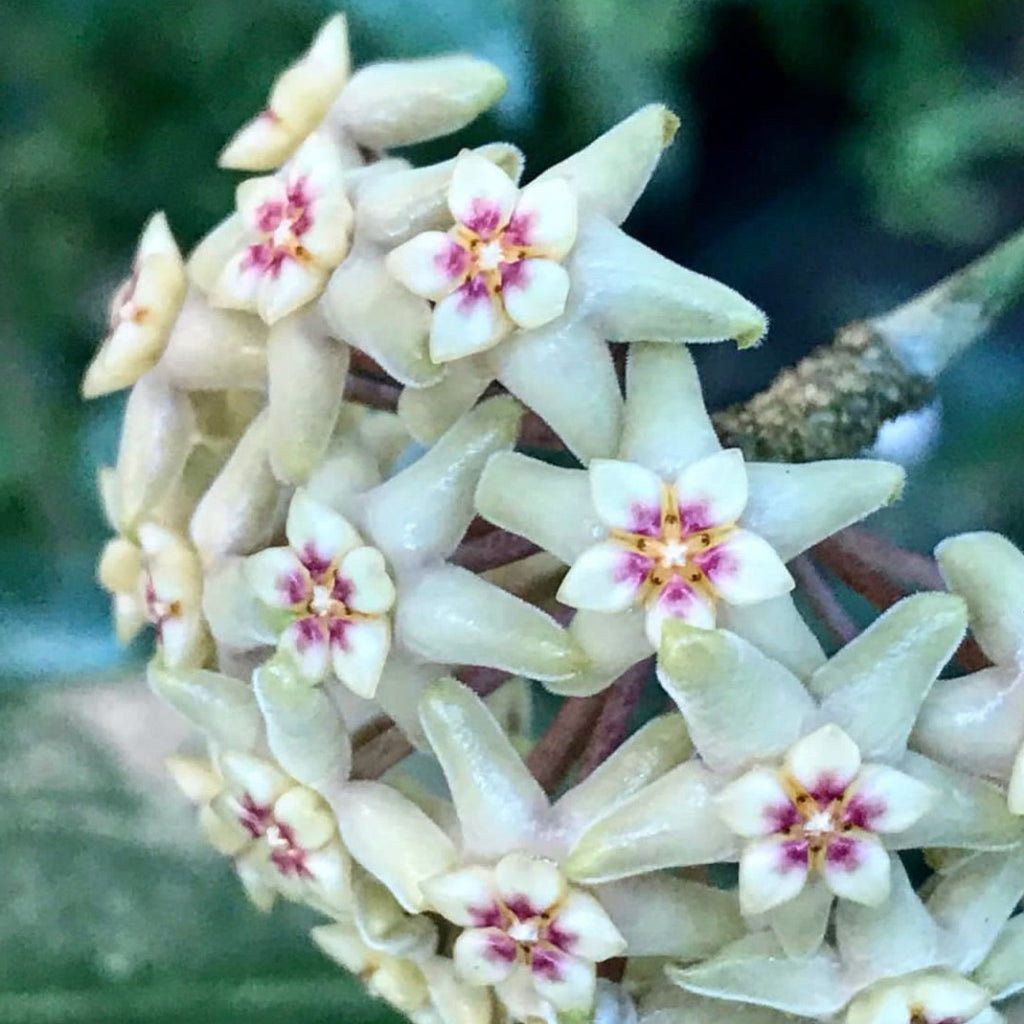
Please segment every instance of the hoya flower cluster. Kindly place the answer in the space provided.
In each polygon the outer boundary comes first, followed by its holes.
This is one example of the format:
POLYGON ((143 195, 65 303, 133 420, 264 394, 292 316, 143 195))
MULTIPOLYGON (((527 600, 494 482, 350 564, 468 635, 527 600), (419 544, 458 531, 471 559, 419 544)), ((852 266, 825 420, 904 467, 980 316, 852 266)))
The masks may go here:
POLYGON ((899 497, 903 471, 868 458, 791 465, 750 461, 718 443, 687 344, 733 340, 746 347, 766 333, 764 314, 730 288, 663 259, 620 229, 678 126, 662 106, 644 107, 581 151, 537 175, 514 146, 498 141, 421 168, 389 151, 456 132, 498 100, 505 80, 491 64, 461 55, 350 68, 344 17, 336 16, 273 86, 266 106, 226 146, 221 165, 242 172, 234 209, 184 259, 163 213, 150 220, 83 388, 89 397, 131 386, 116 466, 101 473, 103 498, 113 533, 99 568, 122 640, 153 624, 149 683, 202 732, 205 752, 172 758, 169 768, 256 906, 302 901, 323 915, 312 936, 321 949, 412 1020, 424 1024, 678 1024, 844 1020, 851 1024, 993 1024, 998 1003, 1024 988, 1024 751, 1024 555, 994 534, 954 537, 938 550, 949 591, 909 595, 829 658, 793 600, 792 558, 899 497), (969 626, 992 666, 941 681, 969 626), (532 708, 542 689, 564 698, 545 736, 533 742, 532 708), (934 872, 923 886, 917 857, 913 885, 898 851, 923 851, 934 872), (664 712, 630 732, 646 686, 664 712), (417 778, 417 751, 439 764, 445 784, 417 778), (621 377, 609 342, 626 343, 621 377))

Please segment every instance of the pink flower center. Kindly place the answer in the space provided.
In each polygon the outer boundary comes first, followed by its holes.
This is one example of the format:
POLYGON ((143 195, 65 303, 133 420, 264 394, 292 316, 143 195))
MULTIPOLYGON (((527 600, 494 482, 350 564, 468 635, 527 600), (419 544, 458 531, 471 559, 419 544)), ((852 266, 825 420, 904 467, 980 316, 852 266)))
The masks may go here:
POLYGON ((313 210, 314 200, 304 176, 286 184, 284 198, 264 201, 256 210, 251 226, 262 236, 259 241, 249 246, 243 265, 243 269, 255 269, 262 274, 276 278, 280 273, 285 261, 289 259, 301 263, 311 260, 310 252, 304 247, 302 239, 314 224, 313 210))
POLYGON ((783 804, 769 806, 764 810, 773 832, 786 838, 785 851, 787 857, 818 870, 827 862, 836 866, 856 867, 858 848, 855 832, 874 831, 871 824, 886 810, 881 800, 868 800, 859 794, 851 793, 851 783, 844 786, 833 777, 823 774, 810 792, 789 776, 784 779, 784 784, 791 793, 791 800, 783 804))
POLYGON ((177 600, 168 601, 161 598, 157 592, 150 572, 147 568, 144 572, 144 601, 148 619, 153 624, 158 639, 162 641, 164 627, 167 622, 181 615, 181 603, 177 600))
POLYGON ((258 804, 247 791, 237 802, 237 816, 240 823, 254 839, 265 839, 271 849, 270 860, 283 876, 309 879, 313 877, 307 865, 308 852, 298 844, 292 828, 276 819, 271 806, 258 804))
POLYGON ((638 587, 637 601, 651 603, 664 593, 666 598, 681 601, 697 590, 712 604, 718 598, 714 581, 719 575, 735 571, 734 559, 725 544, 737 526, 733 522, 714 523, 706 506, 702 504, 683 505, 679 503, 673 487, 663 484, 660 505, 636 502, 630 510, 631 520, 628 529, 612 529, 610 538, 629 553, 620 570, 621 579, 632 578, 638 587))

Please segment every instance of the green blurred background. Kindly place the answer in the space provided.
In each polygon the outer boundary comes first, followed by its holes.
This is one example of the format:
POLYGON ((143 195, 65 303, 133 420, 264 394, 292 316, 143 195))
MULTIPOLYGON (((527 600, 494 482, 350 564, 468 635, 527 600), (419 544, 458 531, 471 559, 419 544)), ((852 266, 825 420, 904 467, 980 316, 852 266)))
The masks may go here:
MULTIPOLYGON (((118 651, 92 570, 105 533, 92 483, 97 465, 114 457, 122 398, 81 405, 77 383, 102 331, 107 296, 127 268, 141 223, 161 207, 187 247, 229 208, 234 180, 213 166, 221 144, 262 103, 273 76, 303 49, 334 3, 299 0, 9 0, 0 7, 0 281, 0 851, 0 1022, 384 1021, 304 940, 310 918, 294 910, 263 919, 246 906, 227 865, 198 848, 188 812, 160 775, 155 753, 177 736, 138 694, 137 669, 145 649, 118 651)), ((1024 221, 1024 7, 1016 0, 516 0, 353 0, 347 6, 357 62, 466 48, 501 65, 511 86, 495 110, 453 141, 425 148, 426 159, 460 144, 504 137, 523 146, 532 172, 569 153, 645 101, 665 100, 680 113, 683 128, 628 227, 665 255, 729 282, 764 307, 773 319, 768 343, 752 354, 717 345, 699 352, 712 406, 747 396, 849 319, 883 311, 971 258, 1024 221)), ((883 451, 914 462, 906 498, 879 523, 896 538, 923 550, 951 531, 990 527, 1024 543, 1024 317, 1018 312, 947 372, 934 410, 890 434, 883 451)))

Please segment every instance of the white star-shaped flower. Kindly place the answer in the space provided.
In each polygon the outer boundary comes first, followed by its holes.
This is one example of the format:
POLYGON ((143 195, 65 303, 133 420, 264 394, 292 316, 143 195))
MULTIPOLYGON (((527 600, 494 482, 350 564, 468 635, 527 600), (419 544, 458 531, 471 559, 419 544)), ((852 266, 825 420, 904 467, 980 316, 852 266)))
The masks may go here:
POLYGON ((520 454, 502 454, 489 461, 476 494, 478 512, 493 523, 528 538, 571 566, 558 594, 562 601, 579 609, 569 629, 593 660, 594 669, 557 686, 557 693, 595 693, 656 649, 664 621, 679 620, 704 627, 722 626, 747 638, 800 674, 810 673, 825 659, 820 647, 787 594, 794 584, 783 563, 830 534, 893 500, 900 492, 904 473, 897 465, 869 460, 842 460, 794 465, 746 463, 737 450, 722 451, 705 408, 692 358, 683 346, 632 344, 627 367, 625 417, 603 458, 592 459, 587 470, 557 468, 520 454))

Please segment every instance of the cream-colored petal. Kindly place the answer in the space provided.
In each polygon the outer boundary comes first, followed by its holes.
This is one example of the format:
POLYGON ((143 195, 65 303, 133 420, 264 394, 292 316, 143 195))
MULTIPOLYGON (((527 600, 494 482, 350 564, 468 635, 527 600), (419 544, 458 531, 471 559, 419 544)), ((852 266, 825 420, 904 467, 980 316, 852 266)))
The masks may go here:
POLYGON ((312 595, 312 584, 308 572, 292 548, 270 548, 248 557, 243 563, 245 579, 260 600, 271 607, 285 609, 299 609, 305 606, 312 595))
POLYGON ((812 795, 842 792, 856 777, 861 765, 861 755, 856 743, 839 727, 830 723, 805 736, 790 748, 785 759, 785 768, 802 787, 812 795))
POLYGON ((657 597, 648 607, 645 618, 645 629, 648 640, 655 649, 659 648, 663 638, 664 627, 667 622, 682 622, 696 628, 709 630, 714 628, 716 621, 715 608, 697 591, 688 585, 677 575, 673 575, 657 597))
POLYGON ((1024 743, 1018 751, 1014 762, 1008 786, 1007 795, 1008 805, 1011 813, 1024 816, 1024 743))
POLYGON ((485 927, 500 921, 501 913, 496 901, 497 893, 493 869, 477 866, 471 866, 424 881, 421 886, 429 908, 460 927, 485 927))
POLYGON ((330 648, 331 662, 334 672, 338 679, 359 696, 369 699, 374 698, 391 645, 391 631, 389 619, 382 617, 374 617, 367 619, 332 623, 330 648))
POLYGON ((431 322, 429 346, 430 356, 435 363, 445 363, 487 350, 500 342, 512 330, 512 325, 505 315, 501 303, 473 278, 467 283, 440 301, 435 308, 431 322))
POLYGON ((826 661, 825 653, 815 635, 800 613, 790 595, 785 595, 747 606, 722 604, 718 610, 717 620, 720 627, 729 630, 755 646, 763 653, 802 679, 806 679, 826 661))
POLYGON ((763 312, 728 286, 675 264, 635 240, 599 216, 582 217, 576 244, 565 265, 595 326, 609 341, 708 342, 735 339, 741 348, 756 344, 767 330, 767 320, 763 312))
POLYGON ((279 320, 270 330, 267 343, 268 402, 272 444, 270 454, 272 467, 281 480, 294 484, 304 484, 326 454, 338 421, 349 362, 349 348, 331 337, 323 318, 315 310, 279 320))
POLYGON ((308 304, 324 290, 328 276, 327 271, 311 261, 302 262, 286 257, 282 262, 276 276, 263 275, 256 296, 256 309, 266 324, 271 325, 308 304))
POLYGON ((781 596, 793 589, 795 582, 776 552, 767 541, 750 531, 738 529, 731 532, 724 541, 694 558, 723 600, 733 605, 750 605, 781 596))
POLYGON ((462 932, 455 941, 452 953, 457 973, 467 984, 483 986, 496 984, 507 978, 516 966, 517 944, 499 928, 471 928, 462 932))
POLYGON ((890 890, 890 856, 875 837, 866 833, 852 833, 832 837, 828 840, 822 872, 827 885, 838 897, 869 906, 877 906, 888 897, 890 890))
POLYGON ((493 375, 483 359, 468 357, 446 365, 444 376, 438 383, 424 388, 404 387, 399 397, 397 411, 402 423, 417 441, 429 445, 435 441, 458 420, 460 416, 471 409, 492 381, 493 375))
POLYGON ((504 904, 521 920, 536 917, 551 909, 566 894, 566 883, 561 871, 553 861, 528 855, 520 852, 513 852, 503 857, 495 866, 494 875, 497 890, 504 904))
POLYGON ((276 767, 264 759, 237 751, 227 751, 220 756, 219 764, 227 785, 232 792, 239 794, 248 794, 258 806, 269 806, 292 785, 291 780, 276 767))
POLYGON ((256 246, 246 243, 243 248, 234 252, 224 263, 209 292, 209 302, 214 306, 227 309, 258 312, 261 293, 265 282, 271 280, 267 251, 256 246))
POLYGON ((280 637, 279 648, 280 653, 290 660, 300 675, 310 684, 322 682, 327 674, 330 662, 330 650, 326 622, 314 616, 307 616, 297 620, 285 628, 280 637))
POLYGON ((661 502, 664 485, 660 477, 638 464, 606 459, 594 459, 589 467, 592 500, 599 517, 609 528, 652 536, 660 535, 661 502))
POLYGON ((527 258, 512 264, 503 284, 502 299, 506 313, 521 328, 530 329, 542 326, 557 318, 564 312, 570 287, 569 275, 564 268, 552 260, 540 258, 527 258))
POLYGON ((902 468, 891 463, 867 459, 837 460, 800 464, 748 463, 749 498, 741 524, 768 540, 785 561, 823 539, 899 498, 906 475, 902 468))
POLYGON ((601 612, 617 612, 625 610, 633 605, 650 569, 654 566, 654 561, 630 551, 613 540, 600 542, 584 550, 573 563, 558 590, 557 599, 567 606, 601 612))
POLYGON ((855 825, 873 832, 898 833, 912 825, 930 810, 941 795, 930 787, 906 774, 888 766, 879 764, 864 764, 848 791, 848 801, 845 807, 845 817, 855 825))
POLYGON ((99 582, 105 589, 114 593, 121 592, 133 592, 137 590, 142 570, 142 555, 138 546, 124 537, 114 537, 104 546, 97 569, 97 577, 99 582))
POLYGON ((472 150, 463 150, 459 155, 452 173, 448 194, 448 205, 454 219, 479 236, 489 238, 508 223, 518 196, 518 191, 512 179, 498 166, 472 150))
POLYGON ((266 230, 265 225, 269 217, 275 219, 281 216, 288 201, 287 184, 283 176, 269 175, 244 180, 237 185, 235 195, 236 207, 240 215, 251 230, 260 234, 266 230))
POLYGON ((336 824, 333 814, 321 798, 309 788, 297 786, 285 792, 274 804, 274 818, 291 830, 297 844, 310 851, 326 845, 336 832, 336 824))
POLYGON ((738 844, 736 838, 720 819, 712 801, 717 781, 699 762, 692 761, 670 771, 624 802, 589 828, 577 843, 565 863, 566 876, 587 885, 646 873, 661 868, 718 862, 736 859, 738 844))
POLYGON ((395 587, 389 575, 384 557, 376 548, 363 546, 348 552, 341 561, 337 576, 343 583, 346 606, 361 613, 379 615, 389 610, 395 602, 395 587))
POLYGON ((750 842, 741 854, 739 872, 739 890, 741 911, 746 915, 763 913, 796 897, 806 884, 808 873, 808 854, 806 842, 775 836, 750 842))
POLYGON ((676 494, 682 522, 691 530, 734 522, 738 520, 747 503, 748 491, 745 465, 742 453, 738 448, 716 452, 686 466, 675 477, 676 494))
POLYGON ((719 815, 729 828, 738 835, 747 838, 756 838, 785 831, 799 819, 795 805, 783 786, 778 771, 758 767, 725 786, 716 796, 714 802, 719 815))
POLYGON ((577 198, 568 181, 563 178, 553 178, 535 181, 523 189, 515 205, 505 238, 506 242, 527 246, 531 255, 558 261, 564 258, 572 247, 576 237, 578 221, 577 198))
POLYGON ((626 950, 626 941, 614 924, 601 903, 593 895, 572 888, 552 919, 558 934, 552 936, 552 942, 557 938, 559 947, 577 957, 596 962, 600 962, 623 954, 626 950))
POLYGON ((415 294, 436 302, 452 292, 462 283, 469 268, 470 258, 469 251, 445 232, 431 231, 418 235, 389 253, 386 262, 388 271, 403 285, 415 294))
POLYGON ((298 144, 294 132, 269 110, 264 110, 243 125, 229 141, 218 157, 218 165, 227 169, 249 170, 254 171, 273 170, 285 161, 294 151, 298 144))
POLYGON ((555 950, 535 948, 532 955, 531 972, 535 989, 539 995, 557 1009, 565 1012, 587 1010, 593 1005, 596 983, 596 970, 592 961, 565 954, 555 950))
POLYGON ((313 571, 322 571, 330 563, 336 563, 352 550, 362 546, 362 541, 354 526, 339 513, 312 498, 304 488, 296 491, 289 508, 286 530, 289 543, 302 562, 313 571))

